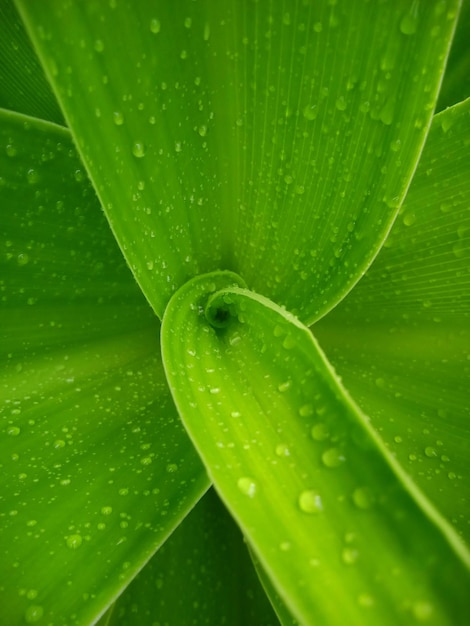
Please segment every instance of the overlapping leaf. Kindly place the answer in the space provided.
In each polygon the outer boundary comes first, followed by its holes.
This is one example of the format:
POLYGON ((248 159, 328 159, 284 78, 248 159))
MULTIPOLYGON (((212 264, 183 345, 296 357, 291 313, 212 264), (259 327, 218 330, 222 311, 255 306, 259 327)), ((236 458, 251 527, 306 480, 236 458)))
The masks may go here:
POLYGON ((369 414, 389 446, 407 471, 469 541, 470 485, 468 469, 470 418, 469 404, 470 306, 470 178, 470 100, 435 116, 424 152, 402 211, 385 246, 373 266, 347 299, 314 328, 314 332, 344 379, 346 385, 369 414))
POLYGON ((9 113, 0 114, 0 200, 3 234, 1 244, 0 377, 0 608, 0 623, 10 625, 28 622, 80 624, 92 622, 122 590, 208 487, 207 477, 177 417, 166 384, 159 355, 159 326, 124 262, 71 143, 69 133, 59 127, 9 113))
POLYGON ((457 13, 459 1, 372 3, 322 0, 318 2, 222 2, 182 0, 177 3, 64 3, 60 0, 39 3, 19 0, 19 5, 119 243, 146 296, 160 317, 172 293, 190 277, 220 267, 238 272, 253 289, 286 306, 309 323, 326 312, 352 287, 372 260, 388 230, 412 176, 432 113, 457 13))
POLYGON ((470 556, 451 529, 411 483, 371 430, 365 417, 346 394, 307 328, 264 298, 237 286, 241 283, 234 274, 218 272, 191 280, 171 298, 162 323, 162 349, 165 368, 177 407, 219 493, 232 512, 287 606, 302 624, 416 624, 427 618, 434 624, 461 624, 470 609, 468 594, 470 556))

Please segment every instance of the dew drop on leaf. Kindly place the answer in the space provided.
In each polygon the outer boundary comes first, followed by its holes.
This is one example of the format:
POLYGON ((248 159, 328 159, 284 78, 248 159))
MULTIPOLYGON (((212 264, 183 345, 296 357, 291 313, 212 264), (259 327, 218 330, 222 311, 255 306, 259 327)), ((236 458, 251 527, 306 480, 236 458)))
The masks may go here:
POLYGON ((251 498, 255 496, 257 488, 256 484, 254 480, 248 477, 242 477, 238 479, 237 484, 238 489, 245 495, 249 496, 251 498))
POLYGON ((160 32, 161 25, 159 20, 154 18, 150 22, 150 31, 154 34, 156 34, 160 32))
POLYGON ((145 147, 143 143, 139 141, 135 141, 132 147, 132 152, 135 157, 140 158, 144 157, 145 155, 145 147))
POLYGON ((43 606, 37 605, 30 605, 26 610, 24 616, 25 621, 30 624, 35 623, 42 619, 44 612, 43 606))
POLYGON ((345 462, 345 458, 342 452, 339 448, 330 448, 323 453, 321 458, 324 465, 329 468, 336 468, 340 466, 345 462))
POLYGON ((366 487, 359 487, 354 490, 352 495, 352 499, 354 504, 357 508, 365 510, 371 508, 373 504, 373 497, 371 491, 366 487))
POLYGON ((118 111, 114 111, 116 112, 113 112, 113 121, 116 126, 120 126, 123 125, 124 121, 124 118, 122 112, 118 111))
POLYGON ((316 491, 312 490, 304 490, 299 496, 298 500, 299 508, 305 513, 311 514, 315 513, 319 513, 323 511, 323 506, 322 502, 321 497, 316 491))
POLYGON ((73 549, 78 549, 82 544, 82 536, 78 534, 74 534, 67 537, 66 538, 66 544, 68 548, 73 549))
POLYGON ((352 547, 345 547, 342 551, 341 556, 342 560, 346 565, 350 565, 354 564, 357 560, 359 553, 357 549, 352 547))
POLYGON ((312 427, 311 432, 312 438, 316 441, 324 441, 329 438, 329 431, 327 426, 323 423, 319 423, 312 427))

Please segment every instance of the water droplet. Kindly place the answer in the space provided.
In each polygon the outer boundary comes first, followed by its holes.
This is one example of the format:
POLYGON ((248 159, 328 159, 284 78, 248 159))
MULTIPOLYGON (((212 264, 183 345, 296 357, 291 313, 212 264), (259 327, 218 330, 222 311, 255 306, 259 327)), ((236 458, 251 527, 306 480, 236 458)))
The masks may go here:
POLYGON ((321 458, 324 465, 329 468, 336 468, 340 466, 345 462, 345 458, 342 452, 339 448, 330 448, 323 453, 321 458))
POLYGON ((120 126, 123 125, 124 121, 124 118, 122 112, 116 111, 114 112, 113 113, 113 121, 116 126, 120 126))
POLYGON ((145 147, 143 143, 139 141, 135 142, 132 147, 132 152, 135 157, 140 158, 144 157, 145 155, 145 147))
POLYGON ((11 427, 7 428, 7 434, 11 436, 18 436, 21 432, 21 431, 20 427, 14 426, 9 426, 11 427))
POLYGON ((291 455, 288 446, 282 443, 277 445, 275 451, 276 455, 282 457, 291 455))
POLYGON ((305 490, 299 495, 298 501, 299 507, 303 512, 311 514, 315 513, 319 513, 323 511, 323 506, 322 502, 321 497, 318 493, 312 490, 305 490))
POLYGON ((284 349, 290 350, 296 347, 297 346, 297 342, 293 336, 289 334, 284 339, 282 345, 284 349))
POLYGON ((403 34, 407 35, 411 35, 415 33, 417 28, 417 4, 416 0, 412 4, 410 9, 402 18, 400 22, 400 30, 403 34))
POLYGON ((424 601, 418 601, 413 604, 412 609, 413 614, 416 619, 420 621, 425 621, 429 619, 432 615, 434 611, 433 605, 428 602, 424 601))
POLYGON ((104 51, 104 44, 102 40, 99 39, 95 41, 94 46, 95 51, 100 53, 104 51))
POLYGON ((17 152, 17 150, 12 144, 8 144, 6 147, 6 154, 8 157, 12 157, 16 156, 17 152))
POLYGON ((175 145, 175 152, 177 152, 178 153, 182 151, 182 146, 181 142, 176 142, 175 145))
POLYGON ((318 114, 318 110, 316 105, 307 105, 303 110, 303 117, 306 119, 310 121, 316 119, 316 118, 318 114))
POLYGON ((150 22, 150 31, 155 34, 159 33, 160 31, 161 25, 159 20, 154 18, 150 22))
POLYGON ((350 565, 354 564, 357 560, 359 554, 358 550, 352 547, 345 547, 342 551, 341 556, 342 560, 345 564, 350 565))
POLYGON ((178 469, 178 465, 175 463, 169 463, 166 467, 166 471, 169 473, 175 473, 178 469))
POLYGON ((198 128, 198 132, 201 137, 205 137, 207 133, 207 126, 203 125, 198 128))
POLYGON ((82 544, 82 540, 83 542, 82 536, 78 534, 74 534, 67 537, 66 538, 66 544, 68 548, 73 549, 78 549, 82 544))
POLYGON ((372 493, 368 487, 361 487, 355 489, 352 495, 352 497, 354 504, 357 508, 365 510, 371 508, 373 504, 374 500, 372 493))
POLYGON ((184 21, 184 27, 188 29, 190 29, 192 25, 192 18, 188 17, 186 17, 184 21))
POLYGON ((29 169, 27 173, 27 182, 30 184, 36 184, 39 180, 39 175, 37 171, 33 169, 29 169))
POLYGON ((248 477, 242 477, 238 479, 237 484, 238 489, 245 495, 249 496, 251 498, 255 496, 257 488, 256 484, 254 480, 248 477))
POLYGON ((278 391, 282 393, 286 392, 290 387, 291 386, 291 382, 289 380, 278 385, 278 391))
POLYGON ((203 36, 203 40, 206 41, 208 41, 210 37, 210 26, 207 22, 204 26, 203 36))
POLYGON ((435 448, 431 446, 429 446, 425 448, 424 452, 427 458, 435 458, 439 455, 438 454, 435 448))
POLYGON ((112 508, 111 506, 105 506, 101 508, 101 514, 105 515, 109 515, 111 514, 113 509, 112 508))
POLYGON ((328 439, 330 434, 327 426, 323 423, 319 423, 312 427, 311 432, 312 438, 316 441, 320 441, 318 442, 324 441, 328 439))
POLYGON ((375 602, 373 596, 367 593, 362 593, 358 596, 357 600, 359 605, 363 607, 369 607, 373 606, 375 602))
POLYGON ((26 598, 30 600, 34 600, 38 595, 38 591, 35 589, 29 589, 26 594, 26 598))
POLYGON ((411 212, 406 212, 408 213, 405 213, 402 220, 404 225, 407 226, 412 226, 416 221, 416 217, 415 213, 411 212))
POLYGON ((280 546, 281 551, 286 551, 290 550, 291 546, 291 543, 287 541, 285 541, 281 543, 280 546))
POLYGON ((24 253, 20 254, 19 254, 17 258, 17 262, 19 266, 23 266, 27 264, 29 262, 29 258, 28 254, 24 253))
POLYGON ((380 112, 379 117, 383 124, 387 125, 391 125, 393 120, 395 105, 394 99, 389 98, 383 107, 380 112))
POLYGON ((54 445, 54 448, 59 449, 65 447, 65 445, 66 445, 64 440, 56 440, 53 445, 54 445))
POLYGON ((336 106, 337 110, 341 111, 345 111, 347 107, 347 103, 344 97, 345 96, 340 96, 336 101, 336 106))
POLYGON ((314 32, 318 33, 322 32, 323 28, 322 23, 320 22, 316 22, 313 27, 314 32))
POLYGON ((308 417, 312 415, 313 415, 314 411, 313 406, 310 404, 305 404, 300 407, 298 412, 301 417, 308 417))
POLYGON ((35 623, 42 619, 44 614, 44 610, 42 606, 38 605, 30 605, 26 610, 24 616, 26 623, 35 623))

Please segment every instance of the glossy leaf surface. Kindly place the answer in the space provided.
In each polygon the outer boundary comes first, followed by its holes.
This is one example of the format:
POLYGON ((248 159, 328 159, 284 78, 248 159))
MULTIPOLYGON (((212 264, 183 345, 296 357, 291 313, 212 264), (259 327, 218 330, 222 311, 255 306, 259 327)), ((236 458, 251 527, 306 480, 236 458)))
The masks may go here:
POLYGON ((1 624, 46 623, 88 624, 95 620, 136 574, 207 488, 208 480, 198 458, 180 424, 166 384, 159 354, 159 325, 125 265, 71 143, 69 133, 58 126, 3 112, 0 116, 0 198, 2 229, 1 249, 0 372, 0 620, 1 624))
POLYGON ((218 491, 233 514, 287 606, 302 624, 418 624, 425 618, 435 625, 461 623, 470 608, 468 593, 470 557, 456 535, 407 478, 369 426, 367 420, 344 391, 308 329, 270 301, 243 288, 232 286, 238 279, 233 274, 215 273, 192 280, 175 294, 165 312, 162 327, 162 349, 164 365, 176 405, 218 491))
POLYGON ((470 100, 436 116, 418 169, 401 213, 386 244, 373 266, 351 294, 328 316, 314 327, 315 334, 342 376, 347 387, 370 415, 373 424, 406 470, 470 543, 470 476, 468 471, 470 423, 469 393, 470 321, 470 100))
POLYGON ((230 269, 239 273, 253 289, 282 304, 309 323, 327 312, 358 280, 372 260, 391 225, 412 176, 428 128, 457 15, 458 1, 369 3, 363 2, 255 2, 205 1, 196 5, 190 0, 155 5, 146 1, 65 3, 59 0, 38 3, 19 0, 18 5, 55 89, 79 149, 118 240, 147 298, 160 317, 172 293, 190 277, 214 269, 230 269))
POLYGON ((102 619, 98 626, 153 626, 157 623, 177 626, 212 625, 238 626, 242 624, 261 626, 275 626, 279 623, 267 599, 255 573, 240 532, 214 491, 210 490, 131 584, 123 595, 102 619))

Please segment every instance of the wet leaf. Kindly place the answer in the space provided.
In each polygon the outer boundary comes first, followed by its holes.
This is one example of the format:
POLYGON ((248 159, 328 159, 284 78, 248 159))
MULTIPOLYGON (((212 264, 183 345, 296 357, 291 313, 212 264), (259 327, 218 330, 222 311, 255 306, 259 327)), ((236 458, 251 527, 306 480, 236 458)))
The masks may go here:
POLYGON ((150 2, 70 3, 54 0, 41 3, 19 0, 18 4, 56 93, 116 236, 132 270, 159 317, 173 292, 192 276, 219 268, 235 270, 253 288, 310 323, 328 311, 357 281, 373 259, 387 233, 411 179, 430 122, 459 6, 458 0, 433 3, 401 1, 387 3, 335 2, 202 2, 196 6, 191 0, 155 6, 150 2))
POLYGON ((470 216, 468 208, 470 203, 470 100, 436 116, 419 166, 401 213, 387 242, 370 271, 338 308, 313 328, 315 334, 342 376, 347 387, 370 415, 372 422, 406 470, 466 539, 470 541, 468 520, 470 501, 470 480, 468 465, 470 449, 469 366, 470 344, 470 216))
POLYGON ((159 324, 136 285, 113 238, 65 129, 4 111, 0 116, 0 205, 2 209, 0 343, 0 615, 1 624, 46 623, 89 624, 99 616, 142 567, 208 487, 208 479, 178 419, 165 380, 159 353, 159 324))
POLYGON ((420 624, 424 618, 435 624, 460 624, 470 609, 468 594, 470 556, 456 534, 416 488, 377 437, 364 416, 344 390, 309 330, 293 317, 263 297, 233 284, 240 284, 235 275, 219 272, 196 278, 179 290, 168 304, 162 324, 162 350, 165 369, 178 410, 218 492, 234 516, 287 607, 302 624, 420 624))

